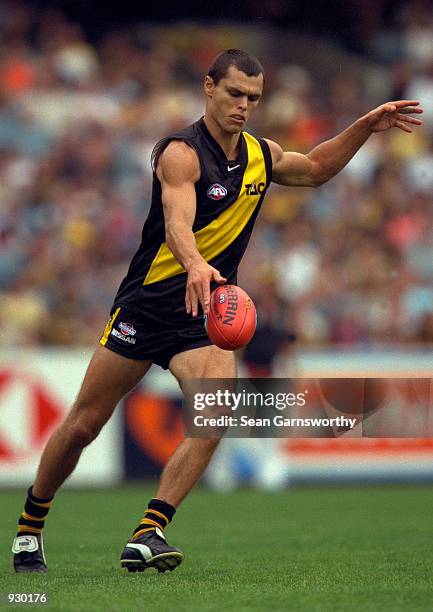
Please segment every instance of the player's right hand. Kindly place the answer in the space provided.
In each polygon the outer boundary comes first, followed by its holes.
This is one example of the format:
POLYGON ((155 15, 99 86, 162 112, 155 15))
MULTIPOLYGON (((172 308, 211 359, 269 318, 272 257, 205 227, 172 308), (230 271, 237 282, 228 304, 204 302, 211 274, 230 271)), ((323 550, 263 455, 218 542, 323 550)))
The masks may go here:
POLYGON ((210 282, 214 281, 220 284, 226 283, 227 279, 221 276, 218 270, 203 260, 195 263, 191 265, 188 271, 185 300, 186 310, 188 314, 192 314, 193 317, 196 317, 198 313, 198 303, 200 303, 206 316, 209 312, 210 298, 210 282))

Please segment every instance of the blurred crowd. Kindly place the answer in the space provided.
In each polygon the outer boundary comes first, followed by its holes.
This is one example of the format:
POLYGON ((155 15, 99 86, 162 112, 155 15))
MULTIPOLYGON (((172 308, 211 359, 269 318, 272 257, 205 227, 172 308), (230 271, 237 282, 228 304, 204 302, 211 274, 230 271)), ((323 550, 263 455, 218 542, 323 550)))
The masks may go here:
MULTIPOLYGON (((344 71, 347 51, 339 47, 340 64, 329 66, 330 78, 325 81, 308 66, 275 56, 275 39, 257 41, 244 27, 142 26, 107 31, 96 40, 89 40, 81 26, 67 18, 59 7, 36 12, 26 5, 0 4, 0 347, 93 345, 102 332, 116 289, 139 242, 142 225, 149 209, 151 184, 150 152, 157 139, 198 119, 204 111, 201 79, 213 57, 223 48, 239 46, 256 52, 266 68, 266 95, 249 131, 278 141, 285 149, 306 152, 386 99, 372 99, 365 81, 382 74, 388 99, 420 99, 425 109, 424 126, 411 135, 395 130, 372 137, 342 173, 319 189, 271 187, 240 271, 240 283, 255 299, 259 312, 259 337, 250 347, 248 362, 267 368, 277 352, 290 351, 291 341, 311 345, 347 344, 367 346, 396 343, 433 343, 433 14, 420 3, 401 4, 398 15, 385 28, 372 28, 362 53, 363 72, 344 71)), ((275 31, 275 37, 286 37, 288 32, 275 31)))

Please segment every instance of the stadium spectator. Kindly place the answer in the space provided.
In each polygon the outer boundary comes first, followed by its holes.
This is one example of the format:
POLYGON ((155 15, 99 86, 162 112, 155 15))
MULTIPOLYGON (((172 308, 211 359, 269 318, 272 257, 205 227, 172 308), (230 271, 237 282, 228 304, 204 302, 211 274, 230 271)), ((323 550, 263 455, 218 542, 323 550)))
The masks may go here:
MULTIPOLYGON (((93 344, 106 320, 106 304, 110 302, 138 241, 143 219, 147 216, 151 182, 150 149, 157 138, 195 120, 200 115, 200 78, 203 67, 228 36, 223 29, 166 28, 164 39, 149 28, 104 32, 97 41, 89 41, 79 25, 68 20, 59 7, 39 12, 23 5, 4 6, 0 36, 0 249, 0 346, 77 345, 93 344)), ((261 283, 277 288, 272 320, 283 333, 295 333, 299 344, 359 343, 370 344, 428 340, 428 320, 433 312, 431 265, 433 250, 433 230, 431 220, 433 123, 427 110, 425 127, 408 139, 399 134, 383 134, 370 141, 339 176, 319 190, 272 188, 241 269, 240 282, 259 303, 261 283)), ((379 67, 362 55, 363 68, 356 72, 327 67, 330 78, 318 88, 313 80, 315 57, 304 66, 275 55, 271 41, 261 41, 260 56, 271 65, 269 95, 255 121, 255 128, 294 150, 306 150, 349 123, 370 102, 362 85, 373 81, 379 67), (301 105, 303 121, 297 121, 301 105)), ((398 97, 421 98, 427 109, 433 88, 433 64, 431 60, 432 20, 420 3, 404 4, 397 17, 381 29, 379 12, 371 21, 364 45, 382 64, 383 84, 398 97)), ((238 37, 256 39, 246 30, 233 28, 231 43, 238 37)), ((348 56, 342 47, 337 49, 343 66, 348 56)))

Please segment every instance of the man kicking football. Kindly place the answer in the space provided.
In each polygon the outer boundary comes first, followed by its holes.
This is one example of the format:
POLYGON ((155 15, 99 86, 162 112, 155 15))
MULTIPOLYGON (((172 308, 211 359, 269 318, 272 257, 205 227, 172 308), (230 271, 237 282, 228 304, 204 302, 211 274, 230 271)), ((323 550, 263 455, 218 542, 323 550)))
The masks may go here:
MULTIPOLYGON (((234 354, 212 345, 204 329, 203 315, 208 313, 211 289, 224 282, 236 284, 238 267, 251 235, 256 218, 271 181, 288 186, 319 186, 339 172, 373 133, 395 128, 408 132, 422 121, 410 115, 422 112, 418 101, 405 100, 386 103, 364 115, 336 137, 319 145, 306 155, 284 151, 275 142, 256 138, 242 130, 263 95, 264 70, 257 59, 244 51, 231 49, 222 53, 215 59, 204 80, 206 107, 204 117, 182 131, 166 137, 155 146, 152 158, 154 173, 151 209, 143 228, 142 241, 118 290, 107 326, 91 360, 76 401, 62 425, 53 434, 45 447, 34 484, 29 489, 13 545, 14 567, 17 572, 47 572, 42 535, 45 521, 56 492, 74 469, 84 448, 94 439, 111 416, 118 403, 143 377, 153 363, 171 371, 183 390, 189 378, 232 378, 237 375, 234 354)), ((183 552, 167 544, 163 533, 179 505, 203 473, 218 443, 218 439, 186 438, 178 447, 164 468, 156 495, 151 501, 121 554, 121 565, 135 572, 152 566, 163 572, 174 569, 183 561, 183 552)))

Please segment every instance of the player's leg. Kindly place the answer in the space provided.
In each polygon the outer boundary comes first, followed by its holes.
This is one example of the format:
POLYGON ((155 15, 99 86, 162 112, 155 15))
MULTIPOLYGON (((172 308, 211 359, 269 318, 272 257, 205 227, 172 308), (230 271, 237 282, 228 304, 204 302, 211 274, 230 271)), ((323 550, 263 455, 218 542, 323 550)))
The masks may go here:
POLYGON ((103 426, 107 423, 119 401, 141 380, 151 365, 150 361, 131 360, 98 345, 90 363, 77 398, 70 412, 65 420, 50 438, 42 455, 36 479, 32 490, 36 497, 47 498, 53 495, 74 469, 84 448, 96 438, 103 426))
POLYGON ((65 420, 50 438, 42 455, 35 482, 29 491, 24 510, 19 520, 18 533, 13 547, 15 567, 16 571, 46 571, 45 563, 33 563, 38 541, 42 549, 41 534, 54 494, 74 469, 84 448, 94 439, 111 416, 118 402, 140 381, 151 365, 151 361, 132 360, 121 356, 99 345, 91 360, 75 403, 65 420))
MULTIPOLYGON (((187 438, 181 443, 164 468, 157 493, 157 497, 166 501, 175 507, 179 505, 202 475, 208 464, 220 440, 216 438, 187 438)), ((170 369, 178 381, 184 393, 188 393, 188 380, 192 379, 221 378, 236 378, 236 364, 233 352, 223 350, 213 345, 180 353, 172 358, 170 365, 170 369)))
MULTIPOLYGON (((164 468, 156 496, 149 504, 144 516, 124 550, 121 558, 122 566, 127 567, 129 571, 143 571, 144 567, 154 566, 161 572, 175 569, 183 559, 183 554, 180 550, 170 546, 166 543, 163 533, 164 529, 172 519, 177 507, 200 478, 208 464, 219 442, 219 438, 187 438, 178 447, 164 468)), ((177 379, 184 393, 188 393, 188 380, 194 378, 236 378, 236 365, 233 353, 222 350, 214 346, 207 346, 179 353, 172 358, 169 365, 171 371, 177 379)))

